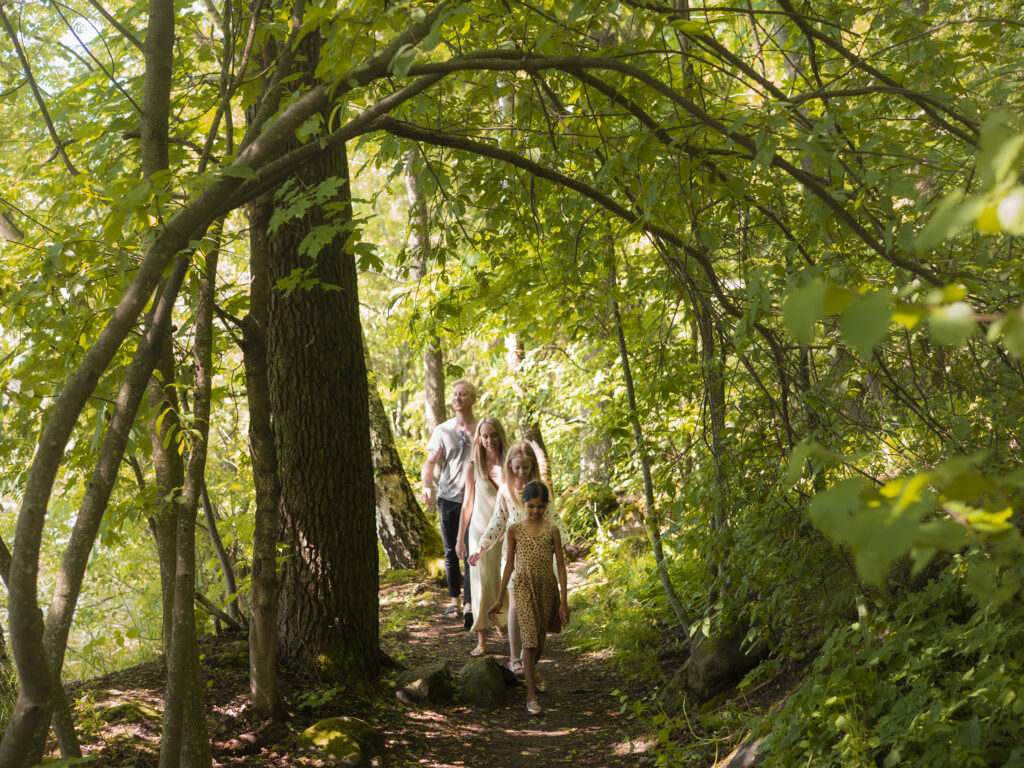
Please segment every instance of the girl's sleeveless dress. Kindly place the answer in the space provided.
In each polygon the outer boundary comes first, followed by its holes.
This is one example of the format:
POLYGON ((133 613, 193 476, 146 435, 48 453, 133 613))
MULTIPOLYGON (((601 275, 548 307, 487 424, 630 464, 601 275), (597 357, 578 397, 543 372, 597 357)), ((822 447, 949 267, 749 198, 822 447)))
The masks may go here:
MULTIPOLYGON (((496 622, 492 622, 487 615, 487 611, 496 601, 502 577, 501 571, 502 555, 500 549, 492 547, 481 555, 477 565, 470 567, 472 606, 474 621, 471 631, 476 632, 495 625, 502 627, 506 627, 508 601, 504 599, 502 610, 496 622)), ((488 527, 496 501, 497 489, 491 481, 482 482, 478 479, 475 485, 474 506, 468 530, 468 552, 475 552, 479 547, 481 539, 488 527)))
POLYGON ((558 633, 561 628, 559 613, 560 599, 557 579, 552 568, 554 549, 551 523, 546 521, 544 527, 538 535, 532 536, 527 533, 523 523, 516 523, 512 527, 516 534, 516 547, 513 583, 513 591, 523 648, 537 648, 544 633, 558 633))

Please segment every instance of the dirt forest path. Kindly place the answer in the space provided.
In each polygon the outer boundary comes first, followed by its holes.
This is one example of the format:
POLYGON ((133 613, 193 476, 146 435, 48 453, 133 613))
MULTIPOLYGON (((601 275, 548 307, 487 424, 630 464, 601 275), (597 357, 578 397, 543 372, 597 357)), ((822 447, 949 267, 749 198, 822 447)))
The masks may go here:
MULTIPOLYGON (((344 714, 360 718, 374 726, 385 738, 385 751, 372 762, 378 768, 544 768, 548 767, 601 768, 653 765, 648 743, 628 735, 637 724, 621 712, 621 704, 614 691, 623 688, 608 658, 571 651, 564 635, 551 636, 541 668, 548 682, 548 691, 539 696, 544 712, 539 718, 526 714, 524 685, 511 690, 510 704, 500 709, 487 709, 458 702, 441 705, 405 705, 395 697, 395 682, 400 670, 389 670, 367 689, 326 688, 284 674, 280 680, 289 713, 285 725, 254 721, 249 708, 248 647, 243 637, 209 637, 201 649, 208 720, 212 740, 213 768, 325 768, 329 763, 296 748, 296 735, 320 720, 344 714)), ((97 768, 157 768, 159 757, 165 673, 159 659, 72 686, 83 750, 97 768)), ((442 615, 448 596, 443 586, 423 582, 422 573, 384 573, 380 595, 380 638, 384 650, 407 669, 445 662, 457 673, 469 659, 476 638, 462 631, 462 620, 442 615)), ((507 663, 508 645, 495 635, 489 650, 501 664, 507 663)), ((570 569, 570 590, 582 566, 578 562, 570 569)), ((56 744, 51 739, 49 757, 57 758, 56 744)))
MULTIPOLYGON (((544 710, 540 717, 531 716, 525 710, 525 686, 512 690, 508 707, 496 710, 458 704, 403 706, 406 715, 400 720, 379 724, 389 745, 380 764, 385 768, 420 766, 427 768, 493 768, 575 766, 582 768, 609 768, 647 764, 649 743, 631 738, 626 731, 633 725, 621 711, 620 699, 612 693, 620 688, 608 659, 592 654, 580 654, 568 649, 565 636, 549 636, 546 657, 539 663, 549 687, 539 698, 544 710)), ((447 591, 434 585, 406 582, 381 588, 382 645, 405 665, 413 668, 446 661, 456 674, 469 659, 476 638, 463 631, 462 622, 442 613, 447 601, 447 591)), ((495 634, 489 636, 488 650, 502 665, 508 662, 508 644, 495 634)), ((570 587, 577 580, 570 574, 570 587)))

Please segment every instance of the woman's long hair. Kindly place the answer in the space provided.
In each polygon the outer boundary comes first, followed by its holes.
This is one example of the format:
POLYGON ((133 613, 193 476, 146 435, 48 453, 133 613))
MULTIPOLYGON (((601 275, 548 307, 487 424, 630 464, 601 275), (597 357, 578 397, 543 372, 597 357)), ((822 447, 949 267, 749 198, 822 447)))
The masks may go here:
POLYGON ((520 442, 511 446, 506 453, 503 472, 504 482, 510 499, 515 506, 520 508, 524 506, 520 498, 520 494, 515 491, 515 479, 511 465, 514 459, 530 459, 532 466, 528 482, 534 480, 541 480, 540 468, 536 452, 531 444, 527 442, 520 442))
POLYGON ((504 429, 500 421, 493 417, 483 417, 478 423, 474 437, 472 452, 474 467, 474 479, 477 486, 483 483, 490 482, 490 477, 486 467, 487 457, 487 452, 480 438, 480 429, 487 423, 494 428, 498 435, 500 443, 498 466, 503 467, 507 452, 508 444, 504 429))

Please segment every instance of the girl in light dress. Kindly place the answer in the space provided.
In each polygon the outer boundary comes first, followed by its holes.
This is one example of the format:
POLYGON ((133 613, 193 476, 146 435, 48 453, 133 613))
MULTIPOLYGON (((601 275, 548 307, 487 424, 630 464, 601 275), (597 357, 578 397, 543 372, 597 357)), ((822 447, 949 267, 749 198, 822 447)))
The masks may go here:
MULTIPOLYGON (((480 540, 490 521, 502 477, 507 441, 503 427, 497 419, 487 416, 478 423, 472 446, 471 457, 465 468, 465 495, 457 541, 457 553, 460 558, 466 557, 467 550, 464 538, 468 528, 468 548, 472 553, 478 549, 480 540)), ((477 563, 470 565, 470 576, 473 623, 469 630, 476 633, 477 643, 470 655, 480 656, 486 653, 486 630, 493 625, 504 631, 508 619, 503 611, 493 618, 487 616, 487 610, 498 598, 498 588, 501 578, 501 555, 496 549, 484 553, 477 563)))
POLYGON ((527 689, 527 711, 534 716, 542 713, 536 694, 541 687, 536 665, 543 653, 546 633, 559 631, 569 620, 566 571, 559 529, 547 517, 550 494, 546 485, 538 481, 531 481, 524 486, 521 496, 526 512, 525 518, 509 526, 507 532, 508 555, 497 599, 488 612, 492 617, 500 614, 506 587, 514 574, 512 588, 520 631, 527 689), (556 563, 557 579, 552 569, 552 555, 556 563))
MULTIPOLYGON (((522 442, 511 446, 507 451, 504 466, 504 481, 498 492, 493 512, 488 527, 480 539, 476 550, 469 558, 470 565, 475 565, 485 553, 498 541, 504 539, 507 527, 525 518, 526 510, 520 496, 527 483, 531 481, 541 481, 540 469, 536 453, 529 443, 522 442)), ((522 654, 515 596, 510 593, 508 610, 509 668, 517 674, 523 673, 522 654)), ((546 518, 558 528, 564 538, 565 534, 564 524, 556 512, 553 502, 546 505, 546 518)), ((502 562, 509 563, 507 541, 502 550, 502 562)), ((546 684, 538 675, 538 689, 543 690, 546 684)))

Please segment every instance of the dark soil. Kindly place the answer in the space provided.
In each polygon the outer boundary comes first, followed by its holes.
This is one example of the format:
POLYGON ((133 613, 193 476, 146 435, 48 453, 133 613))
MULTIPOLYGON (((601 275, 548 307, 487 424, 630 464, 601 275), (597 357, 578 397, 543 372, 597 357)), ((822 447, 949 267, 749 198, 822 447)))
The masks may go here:
MULTIPOLYGON (((321 766, 321 761, 294 752, 294 737, 317 720, 342 714, 363 718, 385 735, 386 751, 374 764, 386 768, 448 768, 452 766, 499 768, 527 765, 536 768, 571 765, 580 768, 608 768, 643 764, 650 742, 629 736, 635 725, 622 712, 617 691, 624 688, 614 675, 608 657, 572 652, 563 636, 551 636, 540 667, 548 682, 548 691, 539 697, 545 712, 536 718, 525 711, 525 686, 513 689, 508 707, 494 711, 461 704, 419 706, 400 703, 393 694, 398 670, 388 670, 374 689, 359 691, 332 688, 284 677, 280 680, 290 715, 284 728, 253 721, 247 707, 248 675, 245 643, 238 638, 220 638, 204 643, 202 663, 207 686, 206 697, 215 766, 321 766)), ((74 690, 76 716, 84 751, 93 758, 89 765, 148 768, 157 765, 164 679, 159 661, 86 682, 74 690)), ((409 669, 445 660, 456 673, 469 658, 476 638, 462 631, 462 619, 442 616, 447 594, 436 584, 388 578, 381 590, 381 643, 391 657, 409 669)), ((488 648, 501 664, 507 662, 508 645, 494 634, 488 648)))

